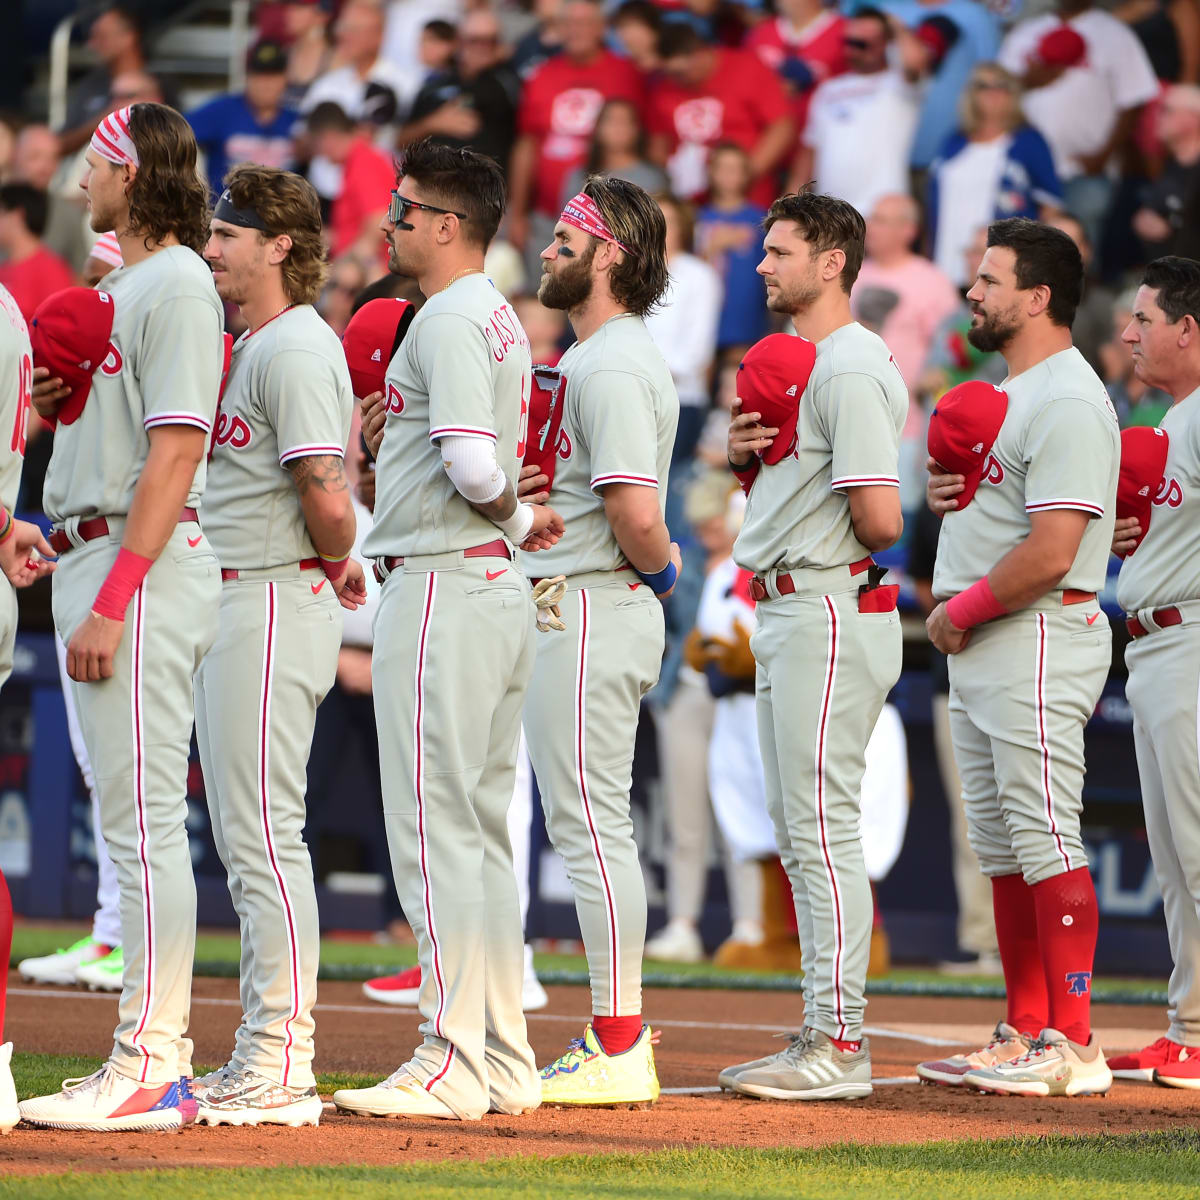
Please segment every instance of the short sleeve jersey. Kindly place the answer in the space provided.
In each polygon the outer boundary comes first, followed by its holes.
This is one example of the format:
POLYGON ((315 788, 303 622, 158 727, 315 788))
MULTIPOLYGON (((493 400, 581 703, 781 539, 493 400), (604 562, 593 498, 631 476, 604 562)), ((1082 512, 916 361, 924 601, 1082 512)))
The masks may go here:
POLYGON ((12 295, 0 286, 0 438, 5 444, 0 444, 0 501, 11 514, 17 502, 26 442, 26 432, 32 392, 32 355, 26 323, 12 295))
MULTIPOLYGON (((45 513, 58 523, 74 516, 126 515, 149 450, 149 430, 162 425, 189 425, 209 433, 215 416, 223 358, 223 311, 207 264, 190 249, 175 245, 155 253, 138 264, 115 269, 101 280, 97 288, 111 295, 115 308, 113 330, 106 357, 93 376, 90 395, 78 420, 57 428, 43 495, 45 513)), ((206 463, 200 462, 186 504, 197 507, 204 488, 206 463)))
POLYGON ((203 525, 222 567, 249 569, 289 564, 316 554, 288 466, 304 456, 344 456, 354 405, 349 375, 340 341, 311 305, 292 307, 235 342, 226 387, 219 407, 208 469, 203 525))
POLYGON ((369 557, 446 553, 488 543, 500 536, 497 526, 469 505, 447 476, 438 442, 444 436, 481 437, 495 441, 498 466, 515 485, 524 448, 532 367, 529 341, 510 304, 485 275, 467 275, 428 300, 414 319, 385 376, 386 426, 377 463, 375 525, 363 548, 369 557))
POLYGON ((944 600, 973 585, 1030 534, 1032 513, 1073 508, 1091 516, 1072 567, 1059 585, 1065 590, 1099 591, 1104 586, 1113 530, 1120 451, 1117 419, 1102 382, 1074 347, 1051 356, 1002 384, 1009 397, 1007 412, 975 495, 964 509, 947 513, 943 519, 933 583, 934 596, 944 600))
POLYGON ((1169 439, 1165 478, 1153 501, 1150 523, 1138 548, 1123 561, 1117 587, 1117 600, 1127 613, 1200 598, 1200 388, 1168 410, 1159 425, 1169 439))
POLYGON ((772 569, 828 568, 852 564, 870 554, 854 535, 847 490, 859 486, 899 486, 899 444, 908 409, 908 389, 883 340, 853 321, 817 343, 814 370, 799 402, 796 447, 777 464, 762 465, 750 491, 742 528, 733 549, 737 564, 760 575, 772 569))
POLYGON ((679 413, 679 401, 669 368, 641 319, 631 314, 613 317, 588 338, 568 348, 558 365, 566 379, 563 416, 558 445, 558 460, 549 502, 563 518, 569 532, 558 544, 536 555, 537 576, 616 570, 628 563, 615 539, 604 508, 602 488, 610 484, 629 484, 657 488, 660 510, 665 509, 669 467, 679 413))

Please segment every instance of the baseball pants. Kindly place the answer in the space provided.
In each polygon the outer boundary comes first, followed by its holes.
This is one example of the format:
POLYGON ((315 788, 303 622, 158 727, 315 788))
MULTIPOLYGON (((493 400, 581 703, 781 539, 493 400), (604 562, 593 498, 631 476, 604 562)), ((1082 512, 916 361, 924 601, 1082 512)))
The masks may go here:
MULTIPOLYGON (((220 576, 216 557, 205 540, 190 548, 186 538, 201 535, 197 523, 180 523, 131 601, 110 679, 70 685, 99 795, 102 832, 117 870, 124 955, 124 979, 111 1064, 120 1073, 147 1084, 167 1083, 191 1072, 192 1042, 183 1036, 188 1024, 196 922, 195 888, 186 829, 188 760, 193 718, 193 676, 217 633, 220 576)), ((85 618, 118 552, 124 521, 110 517, 110 535, 83 544, 62 555, 53 580, 53 612, 58 632, 66 643, 85 618)))
POLYGON ((1200 628, 1197 613, 1188 612, 1182 625, 1166 628, 1131 642, 1125 650, 1129 674, 1126 693, 1134 714, 1134 737, 1149 846, 1160 891, 1174 966, 1168 986, 1169 1038, 1188 1047, 1200 1045, 1200 757, 1197 726, 1200 719, 1200 628))
POLYGON ((854 1040, 861 1036, 873 909, 860 832, 860 794, 867 744, 888 693, 899 677, 902 647, 898 613, 859 613, 857 589, 817 596, 790 595, 758 604, 759 625, 750 642, 758 667, 756 695, 768 811, 774 825, 781 860, 791 882, 804 968, 805 1024, 832 1038, 854 1040))
POLYGON ((594 1016, 636 1015, 641 1012, 641 964, 646 933, 647 902, 630 813, 633 751, 642 698, 658 680, 665 638, 662 604, 648 587, 607 572, 573 576, 562 609, 566 630, 538 635, 536 663, 525 706, 525 730, 534 770, 542 795, 549 836, 571 879, 580 928, 589 965, 594 1016))
POLYGON ((522 703, 533 661, 534 622, 529 583, 514 563, 452 554, 408 557, 385 581, 375 624, 373 670, 386 829, 398 896, 418 941, 424 1040, 405 1069, 463 1119, 477 1119, 490 1110, 517 1112, 540 1103, 540 1085, 522 1011, 523 930, 506 815, 513 797, 522 703))
POLYGON ((950 657, 950 720, 971 842, 986 877, 1021 874, 1030 886, 1088 864, 1080 835, 1084 770, 1084 728, 1097 703, 1111 663, 1111 630, 1096 601, 1062 607, 1056 593, 1036 606, 975 628, 966 649, 950 657))
POLYGON ((313 1017, 319 961, 319 922, 311 859, 304 838, 307 763, 317 708, 334 681, 342 631, 341 608, 323 572, 294 565, 243 572, 222 584, 219 633, 195 678, 196 729, 214 841, 225 870, 241 933, 240 987, 243 1017, 236 1036, 232 1062, 289 1087, 312 1087, 313 1017))

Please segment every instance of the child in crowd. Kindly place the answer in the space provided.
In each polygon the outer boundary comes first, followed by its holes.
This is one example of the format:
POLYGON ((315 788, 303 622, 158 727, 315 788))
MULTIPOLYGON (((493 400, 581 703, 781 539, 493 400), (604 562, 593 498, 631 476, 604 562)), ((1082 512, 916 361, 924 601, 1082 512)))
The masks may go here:
POLYGON ((534 364, 556 366, 563 354, 562 342, 566 329, 566 315, 562 310, 545 308, 535 296, 525 296, 513 301, 514 310, 530 341, 532 360, 534 364))

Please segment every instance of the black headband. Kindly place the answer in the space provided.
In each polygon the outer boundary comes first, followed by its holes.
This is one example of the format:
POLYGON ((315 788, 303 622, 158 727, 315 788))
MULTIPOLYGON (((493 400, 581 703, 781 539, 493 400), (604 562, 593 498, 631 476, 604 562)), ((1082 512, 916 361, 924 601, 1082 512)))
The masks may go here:
POLYGON ((234 205, 228 188, 221 195, 213 213, 213 218, 242 227, 255 229, 268 234, 273 233, 254 208, 239 208, 234 205))

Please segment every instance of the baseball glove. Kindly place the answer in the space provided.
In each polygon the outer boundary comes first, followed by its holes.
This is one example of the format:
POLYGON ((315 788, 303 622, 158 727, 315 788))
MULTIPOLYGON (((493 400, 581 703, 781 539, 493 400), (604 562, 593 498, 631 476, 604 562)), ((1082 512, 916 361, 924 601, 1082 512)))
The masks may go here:
POLYGON ((561 617, 560 604, 567 591, 566 576, 559 576, 540 580, 533 588, 532 595, 536 610, 536 623, 538 631, 543 633, 550 630, 565 631, 566 627, 561 617))
POLYGON ((711 660, 723 674, 734 680, 754 680, 756 673, 757 665, 750 648, 750 630, 739 620, 734 619, 733 639, 711 638, 711 660))

